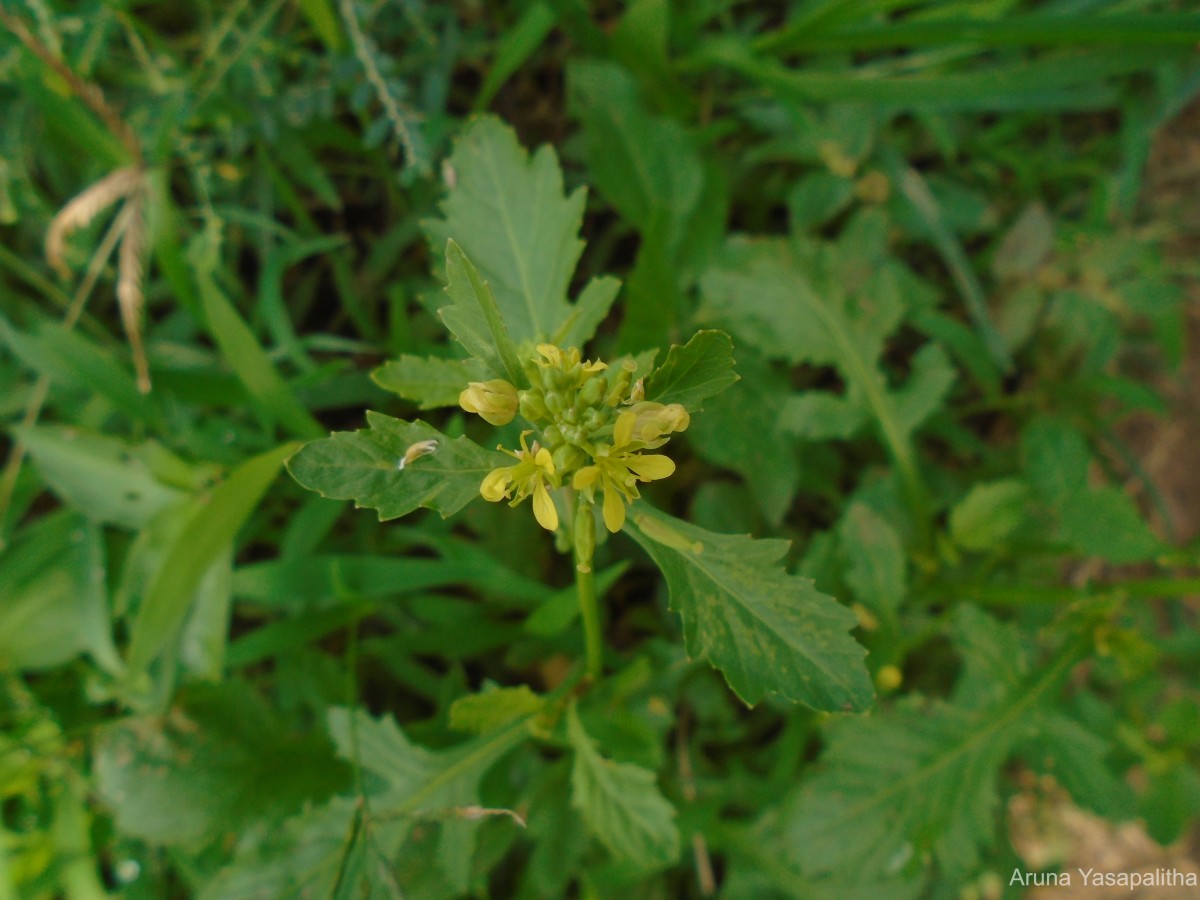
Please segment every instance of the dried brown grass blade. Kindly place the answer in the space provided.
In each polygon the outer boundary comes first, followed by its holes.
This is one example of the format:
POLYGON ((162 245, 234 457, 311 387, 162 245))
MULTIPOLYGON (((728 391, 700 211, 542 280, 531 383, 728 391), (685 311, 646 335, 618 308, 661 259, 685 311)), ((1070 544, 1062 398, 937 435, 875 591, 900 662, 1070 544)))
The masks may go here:
POLYGON ((144 172, 140 167, 126 167, 112 172, 87 188, 67 203, 53 219, 46 233, 45 252, 48 262, 65 278, 70 272, 63 259, 66 239, 71 233, 87 225, 99 214, 121 199, 130 195, 143 184, 144 172))
POLYGON ((144 291, 146 236, 144 192, 139 188, 129 198, 122 212, 123 217, 128 212, 128 220, 122 237, 118 259, 116 294, 123 325, 130 342, 139 390, 144 394, 151 390, 148 364, 142 339, 142 312, 144 304, 144 291))

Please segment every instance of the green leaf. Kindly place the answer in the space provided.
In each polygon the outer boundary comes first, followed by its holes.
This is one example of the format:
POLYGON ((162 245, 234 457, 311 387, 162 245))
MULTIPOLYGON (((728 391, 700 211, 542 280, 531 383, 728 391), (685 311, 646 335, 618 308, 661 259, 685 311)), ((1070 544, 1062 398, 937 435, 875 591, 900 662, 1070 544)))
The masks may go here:
POLYGON ((403 895, 394 875, 394 859, 412 825, 407 819, 364 819, 361 798, 337 796, 323 806, 297 815, 263 836, 253 845, 240 847, 235 860, 202 888, 199 900, 261 900, 265 898, 354 898, 358 900, 390 900, 403 895))
POLYGON ((911 435, 933 413, 942 406, 947 395, 956 382, 957 374, 945 352, 938 344, 927 343, 911 359, 911 373, 907 381, 892 394, 898 428, 907 435, 911 435))
POLYGON ((650 115, 638 95, 637 83, 625 69, 610 62, 576 61, 568 69, 568 89, 570 108, 582 120, 584 145, 591 182, 622 214, 645 234, 662 219, 673 233, 667 241, 668 246, 680 238, 682 226, 700 198, 704 181, 700 157, 695 142, 675 119, 650 115))
POLYGON ((625 528, 662 569, 670 589, 671 607, 681 615, 688 655, 708 661, 722 671, 731 688, 745 703, 756 704, 770 693, 823 710, 862 710, 871 704, 873 690, 863 662, 865 651, 847 633, 857 623, 853 612, 817 591, 810 580, 788 574, 779 563, 788 550, 788 542, 710 533, 639 503, 625 528))
POLYGON ((1151 559, 1162 550, 1162 545, 1148 527, 1131 498, 1118 487, 1107 486, 1093 490, 1077 490, 1061 498, 1057 506, 1060 536, 1082 554, 1099 557, 1114 563, 1131 563, 1151 559))
POLYGON ((223 834, 235 834, 256 821, 281 818, 294 812, 306 801, 321 800, 346 784, 350 772, 335 759, 327 740, 293 736, 277 722, 260 699, 245 685, 193 687, 183 694, 169 716, 151 715, 117 720, 100 730, 94 760, 98 789, 123 833, 155 844, 196 846, 223 834))
POLYGON ((12 431, 26 447, 43 478, 63 500, 94 520, 138 530, 168 507, 183 502, 189 494, 156 475, 157 459, 172 457, 169 452, 154 443, 135 447, 115 438, 61 426, 18 426, 12 431))
POLYGON ((733 237, 727 243, 718 260, 702 277, 703 306, 697 317, 717 322, 769 358, 784 359, 793 364, 833 365, 847 382, 846 401, 869 411, 897 467, 924 544, 927 538, 929 513, 928 493, 918 467, 910 433, 916 411, 905 415, 878 366, 885 340, 900 322, 904 309, 899 280, 892 266, 873 267, 863 276, 864 260, 855 257, 856 246, 841 247, 808 241, 733 237))
POLYGON ((545 702, 526 685, 517 687, 492 689, 459 698, 450 706, 449 717, 450 727, 456 730, 485 734, 498 730, 517 719, 540 711, 545 702))
POLYGON ((1030 422, 1021 437, 1021 453, 1027 478, 1045 500, 1055 502, 1070 494, 1087 489, 1090 455, 1086 441, 1078 431, 1058 421, 1044 418, 1030 422))
POLYGON ((451 887, 459 893, 465 892, 482 808, 479 804, 479 782, 497 760, 527 739, 529 730, 524 717, 502 730, 446 750, 431 751, 410 742, 391 716, 374 720, 362 711, 334 708, 329 711, 329 726, 340 755, 379 779, 381 785, 371 803, 374 815, 432 819, 442 824, 437 853, 438 862, 451 887))
POLYGON ((472 357, 486 365, 493 372, 519 387, 527 382, 507 327, 490 289, 453 239, 448 239, 446 247, 447 294, 453 302, 452 306, 440 309, 439 314, 446 326, 472 357))
POLYGON ((285 428, 298 437, 309 438, 321 433, 322 427, 299 402, 289 386, 279 374, 267 353, 254 334, 218 285, 213 274, 217 265, 213 240, 206 233, 196 239, 189 253, 209 330, 225 358, 252 397, 257 408, 268 420, 285 428))
POLYGON ((822 391, 808 391, 794 394, 784 400, 779 413, 779 419, 783 428, 796 437, 812 441, 850 438, 867 423, 869 418, 866 411, 842 397, 822 391))
POLYGON ((972 872, 979 858, 979 848, 993 841, 998 819, 997 775, 1015 743, 1035 726, 1035 713, 1080 657, 1080 649, 1072 645, 1001 701, 979 711, 913 697, 887 712, 870 717, 833 719, 816 775, 786 805, 787 841, 797 851, 802 869, 817 887, 825 881, 865 883, 920 869, 929 874, 931 861, 937 863, 940 878, 955 879, 972 872))
POLYGON ((664 362, 651 375, 646 386, 646 398, 663 404, 679 403, 690 411, 702 410, 703 401, 718 394, 740 379, 734 370, 732 338, 720 331, 698 331, 684 346, 675 345, 671 347, 664 362))
POLYGON ((703 459, 736 472, 745 479, 764 518, 773 525, 781 523, 793 501, 800 475, 797 439, 788 431, 781 412, 790 397, 790 386, 785 378, 754 354, 745 354, 738 365, 744 376, 730 388, 707 402, 704 414, 693 419, 687 433, 688 441, 703 459))
POLYGON ((797 182, 788 195, 789 218, 792 231, 797 232, 819 228, 849 206, 854 196, 854 183, 852 179, 829 172, 818 171, 806 174, 797 182))
POLYGON ((110 614, 105 575, 106 562, 103 535, 95 523, 74 512, 59 512, 45 517, 21 531, 0 557, 0 664, 0 670, 47 669, 67 662, 82 652, 89 652, 107 671, 117 673, 122 666, 111 638, 110 614))
POLYGON ((607 316, 621 286, 621 282, 617 279, 607 276, 600 276, 590 280, 581 292, 575 305, 552 339, 557 346, 582 348, 595 334, 600 325, 607 316))
POLYGON ((900 536, 884 518, 864 503, 856 502, 848 507, 838 530, 842 554, 848 563, 844 581, 860 602, 873 611, 893 615, 907 593, 907 560, 900 536))
POLYGON ((573 704, 568 712, 568 738, 575 752, 571 781, 573 805, 580 811, 591 833, 603 843, 615 857, 641 868, 663 867, 673 862, 679 854, 680 836, 675 821, 675 809, 658 791, 654 772, 636 765, 612 762, 600 756, 584 729, 573 704))
POLYGON ((564 197, 562 175, 554 150, 546 145, 530 156, 519 144, 512 129, 493 116, 475 119, 460 136, 448 162, 457 182, 441 206, 443 218, 422 223, 433 245, 439 249, 453 237, 490 287, 504 321, 516 343, 543 341, 556 334, 572 310, 566 293, 584 244, 578 238, 586 197, 582 187, 564 197))
POLYGON ((23 332, 13 327, 0 314, 0 340, 24 363, 56 384, 82 389, 102 396, 135 419, 162 427, 158 409, 153 398, 140 392, 126 362, 77 332, 66 329, 59 323, 43 323, 30 332, 23 332))
POLYGON ((278 473, 284 461, 295 449, 295 444, 285 444, 244 462, 213 490, 206 504, 200 506, 183 527, 182 532, 173 544, 147 590, 132 626, 127 662, 134 672, 142 672, 176 636, 187 615, 203 579, 211 566, 226 552, 278 473))
POLYGON ((483 476, 496 467, 508 464, 511 458, 479 447, 465 437, 449 439, 420 420, 411 423, 368 411, 369 429, 334 433, 331 437, 307 444, 287 462, 290 473, 303 486, 335 500, 353 499, 357 508, 376 508, 380 521, 396 518, 421 507, 434 509, 447 518, 478 496, 483 476), (417 443, 431 440, 438 442, 436 451, 413 460, 402 469, 398 467, 408 448, 417 443))
POLYGON ((457 406, 461 392, 473 381, 485 381, 490 377, 487 368, 475 359, 451 359, 402 355, 397 360, 391 361, 373 371, 370 377, 381 387, 417 403, 420 410, 457 406))
POLYGON ((969 550, 985 551, 994 549, 1017 530, 1024 520, 1029 500, 1029 488, 1019 479, 1005 479, 977 485, 950 511, 949 523, 951 536, 959 545, 969 550))

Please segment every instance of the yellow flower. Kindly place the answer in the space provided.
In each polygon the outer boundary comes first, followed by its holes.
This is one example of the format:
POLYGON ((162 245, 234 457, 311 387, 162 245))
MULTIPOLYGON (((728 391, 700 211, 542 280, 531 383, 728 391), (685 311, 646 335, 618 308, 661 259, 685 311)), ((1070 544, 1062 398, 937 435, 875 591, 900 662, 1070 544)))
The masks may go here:
POLYGON ((516 414, 518 406, 518 391, 513 385, 501 379, 496 379, 485 382, 470 382, 468 388, 462 391, 459 398, 460 405, 465 411, 479 415, 492 425, 501 426, 511 422, 516 414))
POLYGON ((625 520, 625 506, 640 496, 636 483, 664 479, 674 472, 675 464, 669 457, 655 454, 642 454, 640 450, 657 448, 667 442, 671 433, 685 430, 691 422, 688 413, 681 405, 639 401, 618 416, 613 433, 613 447, 599 450, 593 458, 594 464, 578 470, 573 479, 573 487, 582 492, 589 501, 594 502, 594 493, 599 487, 604 495, 602 512, 606 527, 612 533, 619 532, 625 520))
POLYGON ((666 443, 670 434, 686 430, 690 423, 690 417, 686 409, 680 404, 664 404, 648 401, 639 401, 620 414, 614 428, 614 444, 616 449, 653 449, 666 443))
POLYGON ((497 502, 516 493, 509 505, 514 507, 528 497, 532 496, 533 510, 538 523, 548 531, 555 531, 559 524, 557 511, 549 494, 549 487, 559 488, 561 479, 555 468, 550 452, 535 441, 531 448, 526 445, 527 430, 520 436, 521 450, 515 451, 499 448, 519 461, 515 465, 495 469, 486 475, 480 487, 481 496, 491 502, 497 502))

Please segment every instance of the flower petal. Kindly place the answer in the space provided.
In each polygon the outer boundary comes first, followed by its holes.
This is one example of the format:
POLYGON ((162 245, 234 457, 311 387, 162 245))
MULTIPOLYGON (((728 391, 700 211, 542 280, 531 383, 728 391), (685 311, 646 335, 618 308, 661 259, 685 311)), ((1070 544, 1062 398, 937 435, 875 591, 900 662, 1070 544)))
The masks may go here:
POLYGON ((497 502, 505 498, 508 494, 509 487, 512 477, 512 467, 502 467, 491 471, 484 478, 480 488, 481 497, 491 502, 497 502))
POLYGON ((620 494, 611 488, 605 488, 602 512, 606 527, 610 533, 618 533, 623 526, 625 518, 625 504, 620 494))
POLYGON ((542 527, 549 531, 556 531, 559 523, 557 511, 544 483, 539 480, 535 488, 532 501, 535 518, 542 527))
POLYGON ((630 443, 633 436, 633 429, 638 417, 637 413, 630 411, 625 411, 619 415, 614 428, 614 448, 619 448, 630 443))
POLYGON ((593 487, 600 477, 601 472, 599 467, 595 465, 591 465, 580 469, 574 474, 572 485, 575 490, 585 490, 593 487))
POLYGON ((628 469, 636 474, 641 481, 650 481, 662 479, 671 475, 675 470, 675 464, 669 457, 658 455, 631 455, 624 460, 628 469))

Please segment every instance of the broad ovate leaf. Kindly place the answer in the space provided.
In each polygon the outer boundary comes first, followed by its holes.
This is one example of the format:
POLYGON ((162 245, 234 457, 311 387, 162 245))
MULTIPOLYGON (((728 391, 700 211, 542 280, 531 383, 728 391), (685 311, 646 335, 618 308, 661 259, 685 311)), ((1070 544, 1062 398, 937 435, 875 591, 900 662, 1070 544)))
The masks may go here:
POLYGON ((669 586, 671 607, 682 616, 687 652, 694 658, 705 659, 722 671, 729 685, 745 703, 756 704, 769 694, 825 711, 863 710, 870 704, 874 693, 863 660, 866 651, 847 633, 857 623, 854 613, 818 591, 809 579, 789 574, 780 563, 788 548, 787 542, 710 532, 664 514, 643 503, 636 506, 625 528, 661 568, 669 586))
POLYGON ((293 477, 303 486, 332 499, 351 499, 357 507, 376 508, 381 521, 400 517, 420 507, 431 508, 447 518, 477 496, 484 474, 511 461, 509 456, 483 449, 464 437, 450 439, 420 420, 409 422, 368 411, 368 429, 334 433, 330 437, 307 444, 286 463, 293 477), (401 467, 401 463, 410 447, 428 441, 436 441, 436 448, 401 467))

